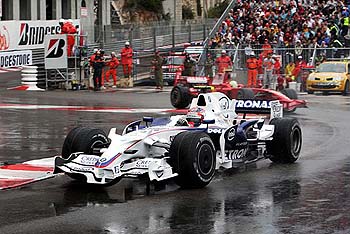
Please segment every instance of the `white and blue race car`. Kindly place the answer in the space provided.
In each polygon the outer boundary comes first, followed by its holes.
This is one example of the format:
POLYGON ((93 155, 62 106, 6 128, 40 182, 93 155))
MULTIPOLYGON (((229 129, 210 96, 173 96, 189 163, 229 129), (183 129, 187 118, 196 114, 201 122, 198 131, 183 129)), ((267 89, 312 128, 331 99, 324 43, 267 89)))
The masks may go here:
POLYGON ((116 133, 116 128, 111 129, 108 136, 100 129, 85 127, 77 127, 70 131, 63 144, 62 155, 55 158, 55 173, 63 172, 75 179, 94 184, 109 185, 114 184, 124 177, 145 177, 152 181, 164 181, 172 177, 181 188, 198 188, 206 186, 210 183, 218 169, 226 169, 240 166, 248 163, 267 158, 276 163, 293 163, 298 159, 302 145, 302 135, 301 126, 296 118, 282 118, 283 106, 277 101, 249 100, 230 100, 224 93, 211 93, 201 94, 191 102, 191 106, 187 114, 160 118, 145 117, 141 120, 133 122, 126 126, 121 134, 116 133), (269 111, 270 118, 255 116, 257 118, 246 118, 246 114, 262 111, 269 111), (244 113, 243 118, 239 117, 236 113, 244 113))

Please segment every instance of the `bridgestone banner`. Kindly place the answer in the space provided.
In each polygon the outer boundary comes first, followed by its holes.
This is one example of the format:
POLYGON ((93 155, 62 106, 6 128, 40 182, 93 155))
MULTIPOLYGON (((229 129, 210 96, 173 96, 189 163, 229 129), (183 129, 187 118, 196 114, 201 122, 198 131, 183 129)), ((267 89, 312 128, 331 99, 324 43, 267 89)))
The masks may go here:
MULTIPOLYGON (((7 50, 24 50, 29 49, 44 48, 45 35, 55 35, 61 33, 61 29, 59 24, 59 20, 43 20, 31 21, 0 21, 0 51, 7 50)), ((73 25, 80 26, 80 20, 73 20, 73 25)))
POLYGON ((27 51, 22 51, 4 52, 0 52, 0 67, 3 68, 14 67, 18 67, 26 65, 32 65, 32 51, 30 50, 25 50, 27 51))

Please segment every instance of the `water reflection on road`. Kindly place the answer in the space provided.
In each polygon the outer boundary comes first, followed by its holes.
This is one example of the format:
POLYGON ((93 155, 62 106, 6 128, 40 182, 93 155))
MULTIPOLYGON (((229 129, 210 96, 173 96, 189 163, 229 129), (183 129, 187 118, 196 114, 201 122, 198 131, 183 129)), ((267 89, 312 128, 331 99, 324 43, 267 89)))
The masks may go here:
POLYGON ((98 113, 90 112, 66 111, 42 110, 1 110, 0 119, 0 161, 16 161, 20 162, 35 159, 56 155, 61 153, 61 148, 65 137, 70 130, 77 126, 89 126, 101 128, 107 133, 111 127, 116 127, 117 131, 121 133, 125 125, 131 121, 142 118, 143 114, 131 114, 98 113))

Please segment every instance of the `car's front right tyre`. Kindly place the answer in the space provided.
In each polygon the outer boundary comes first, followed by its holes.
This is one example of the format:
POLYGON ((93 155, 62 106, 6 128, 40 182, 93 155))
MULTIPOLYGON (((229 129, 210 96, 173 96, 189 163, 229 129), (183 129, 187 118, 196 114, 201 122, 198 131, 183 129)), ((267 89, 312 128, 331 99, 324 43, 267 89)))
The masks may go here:
POLYGON ((299 157, 301 151, 302 143, 302 133, 300 125, 296 118, 275 118, 270 121, 270 125, 274 125, 274 129, 273 140, 266 142, 267 152, 270 160, 276 163, 292 163, 296 161, 299 157))

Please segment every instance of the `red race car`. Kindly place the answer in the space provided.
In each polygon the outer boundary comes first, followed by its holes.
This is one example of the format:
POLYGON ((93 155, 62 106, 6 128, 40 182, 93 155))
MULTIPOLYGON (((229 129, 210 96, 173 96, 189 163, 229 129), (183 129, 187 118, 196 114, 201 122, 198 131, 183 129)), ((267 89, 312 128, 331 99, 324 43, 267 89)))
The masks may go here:
POLYGON ((244 85, 231 81, 231 73, 229 72, 217 74, 213 79, 204 76, 198 77, 181 76, 181 74, 177 72, 173 88, 170 95, 171 103, 174 107, 179 109, 188 107, 193 97, 197 97, 199 93, 212 92, 222 92, 230 98, 233 99, 238 99, 267 100, 279 100, 283 107, 285 112, 292 112, 296 110, 296 108, 302 108, 306 107, 306 100, 299 100, 297 92, 293 89, 285 88, 279 92, 274 90, 261 88, 246 88, 244 85))

